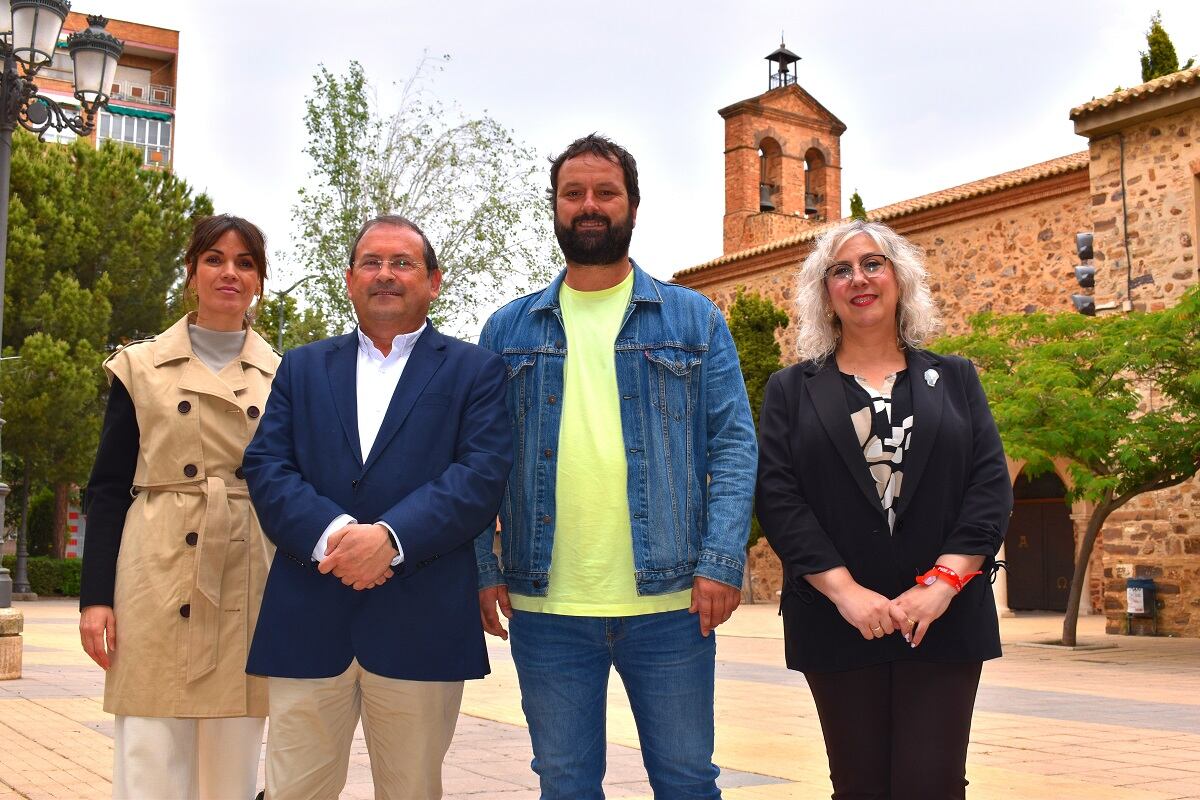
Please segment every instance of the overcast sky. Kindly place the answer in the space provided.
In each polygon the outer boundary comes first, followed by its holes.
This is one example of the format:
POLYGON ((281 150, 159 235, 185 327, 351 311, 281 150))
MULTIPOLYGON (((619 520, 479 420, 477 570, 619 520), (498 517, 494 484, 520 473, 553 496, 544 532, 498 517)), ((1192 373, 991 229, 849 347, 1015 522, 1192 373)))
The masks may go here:
MULTIPOLYGON (((355 58, 382 91, 411 74, 425 52, 452 57, 431 88, 470 115, 488 113, 545 156, 558 151, 577 136, 597 129, 629 148, 640 164, 642 199, 631 254, 660 278, 720 255, 723 206, 723 123, 716 110, 766 91, 767 56, 785 35, 788 48, 801 56, 799 83, 848 126, 842 138, 843 214, 856 187, 869 209, 1081 150, 1087 142, 1073 133, 1069 108, 1140 81, 1139 53, 1150 16, 1159 8, 1182 60, 1200 52, 1200 2, 1190 0, 969 3, 859 0, 845 3, 645 0, 583 4, 542 0, 458 0, 412 3, 377 0, 258 2, 254 0, 75 0, 75 10, 180 30, 177 173, 212 196, 217 210, 244 215, 264 227, 274 254, 285 250, 294 233, 289 212, 305 176, 303 102, 319 62, 340 73, 355 58)), ((275 284, 304 273, 301 266, 275 260, 275 284)))

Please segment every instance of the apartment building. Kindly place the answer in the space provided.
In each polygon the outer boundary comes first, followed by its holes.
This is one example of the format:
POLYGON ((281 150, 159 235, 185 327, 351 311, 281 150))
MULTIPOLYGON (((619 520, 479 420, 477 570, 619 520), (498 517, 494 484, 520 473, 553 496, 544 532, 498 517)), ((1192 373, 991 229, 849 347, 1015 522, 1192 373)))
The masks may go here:
MULTIPOLYGON (((108 22, 107 31, 124 42, 124 50, 117 67, 108 108, 100 112, 95 131, 88 137, 98 145, 109 139, 137 146, 143 152, 143 163, 148 168, 169 169, 173 161, 178 47, 179 31, 115 19, 108 22)), ((86 14, 71 11, 65 21, 53 61, 41 70, 37 79, 39 90, 69 109, 78 109, 79 105, 73 96, 72 62, 65 43, 69 34, 88 28, 86 14)), ((52 129, 46 133, 45 140, 69 143, 78 137, 69 130, 57 132, 52 129)))

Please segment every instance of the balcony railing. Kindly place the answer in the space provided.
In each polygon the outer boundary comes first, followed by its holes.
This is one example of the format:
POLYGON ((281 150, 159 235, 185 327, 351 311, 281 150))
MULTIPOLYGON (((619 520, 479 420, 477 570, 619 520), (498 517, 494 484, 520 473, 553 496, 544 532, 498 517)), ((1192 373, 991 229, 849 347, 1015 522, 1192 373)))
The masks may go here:
POLYGON ((154 84, 138 84, 126 82, 113 82, 110 99, 118 101, 122 100, 138 102, 146 104, 170 107, 174 107, 174 87, 154 84))

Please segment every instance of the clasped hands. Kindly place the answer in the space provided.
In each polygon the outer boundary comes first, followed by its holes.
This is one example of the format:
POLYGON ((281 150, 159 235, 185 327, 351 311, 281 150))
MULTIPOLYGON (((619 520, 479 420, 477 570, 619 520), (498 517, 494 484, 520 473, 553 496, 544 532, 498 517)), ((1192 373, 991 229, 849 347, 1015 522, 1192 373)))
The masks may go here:
POLYGON ((390 564, 398 553, 388 529, 379 524, 348 524, 330 535, 323 560, 318 563, 318 570, 323 574, 331 573, 346 585, 358 590, 370 589, 382 584, 394 574, 390 564))
POLYGON ((931 624, 945 612, 956 592, 953 587, 941 580, 930 586, 916 585, 895 598, 890 599, 857 583, 844 587, 833 600, 840 614, 868 640, 900 632, 913 648, 920 644, 931 624))

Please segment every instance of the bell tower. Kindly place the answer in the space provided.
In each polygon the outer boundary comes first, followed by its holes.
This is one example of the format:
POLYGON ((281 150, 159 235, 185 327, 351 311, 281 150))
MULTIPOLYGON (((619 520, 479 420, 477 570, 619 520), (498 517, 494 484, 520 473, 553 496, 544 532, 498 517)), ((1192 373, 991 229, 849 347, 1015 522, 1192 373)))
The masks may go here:
POLYGON ((793 235, 815 224, 841 218, 840 173, 840 136, 847 127, 797 83, 796 65, 801 59, 781 42, 780 47, 765 58, 768 62, 768 92, 721 109, 718 113, 725 121, 725 180, 724 253, 729 253, 793 235))

